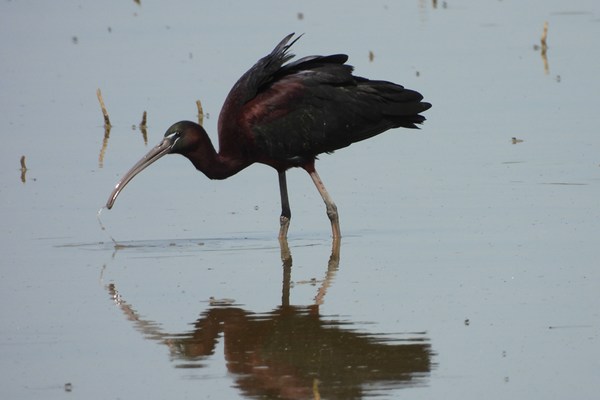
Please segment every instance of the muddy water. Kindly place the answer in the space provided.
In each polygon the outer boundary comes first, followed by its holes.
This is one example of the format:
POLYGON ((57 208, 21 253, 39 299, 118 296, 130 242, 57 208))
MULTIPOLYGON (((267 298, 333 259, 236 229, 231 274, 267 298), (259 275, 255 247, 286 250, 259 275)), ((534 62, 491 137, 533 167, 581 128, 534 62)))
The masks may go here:
POLYGON ((193 2, 72 2, 59 5, 9 1, 0 4, 0 124, 3 140, 0 174, 3 261, 0 270, 0 396, 4 398, 317 398, 594 398, 600 388, 596 376, 600 366, 599 313, 600 142, 598 105, 600 54, 594 50, 600 33, 600 8, 592 1, 501 2, 415 1, 404 4, 285 5, 253 3, 200 5, 193 2), (321 199, 304 171, 291 171, 288 180, 293 217, 287 249, 276 240, 279 206, 276 173, 257 165, 222 183, 207 180, 180 157, 166 157, 133 179, 111 211, 102 211, 103 231, 95 217, 118 178, 154 144, 173 121, 196 118, 196 100, 203 100, 206 127, 215 141, 217 114, 230 87, 240 74, 290 31, 306 33, 295 46, 295 54, 347 52, 359 75, 396 81, 421 91, 434 105, 421 132, 394 131, 320 159, 319 173, 339 206, 343 236, 339 250, 333 246, 321 199), (105 133, 95 89, 101 88, 114 127, 105 133), (542 52, 540 37, 548 21, 547 48, 542 52), (145 110, 148 114, 146 137, 138 126, 145 110))

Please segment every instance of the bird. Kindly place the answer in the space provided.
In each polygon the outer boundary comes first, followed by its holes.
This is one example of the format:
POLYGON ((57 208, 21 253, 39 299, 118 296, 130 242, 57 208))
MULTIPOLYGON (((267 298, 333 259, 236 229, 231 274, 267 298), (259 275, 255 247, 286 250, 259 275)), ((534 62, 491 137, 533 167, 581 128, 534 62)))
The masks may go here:
POLYGON ((317 156, 324 153, 328 154, 397 127, 415 129, 426 120, 421 113, 429 109, 431 104, 423 101, 423 96, 418 92, 385 80, 373 80, 353 75, 353 66, 346 64, 348 56, 344 54, 306 56, 292 61, 295 55, 290 53, 290 48, 302 35, 292 39, 296 34, 290 33, 269 54, 259 60, 238 79, 226 98, 218 119, 218 152, 202 126, 191 121, 180 121, 169 127, 160 143, 153 148, 126 173, 115 186, 106 204, 106 208, 111 209, 123 188, 140 172, 166 154, 179 154, 189 159, 195 168, 211 179, 225 179, 256 163, 268 165, 277 171, 281 202, 281 214, 279 220, 279 239, 287 238, 291 215, 287 186, 286 171, 291 168, 302 168, 309 174, 325 204, 334 239, 341 237, 337 207, 315 168, 317 156))

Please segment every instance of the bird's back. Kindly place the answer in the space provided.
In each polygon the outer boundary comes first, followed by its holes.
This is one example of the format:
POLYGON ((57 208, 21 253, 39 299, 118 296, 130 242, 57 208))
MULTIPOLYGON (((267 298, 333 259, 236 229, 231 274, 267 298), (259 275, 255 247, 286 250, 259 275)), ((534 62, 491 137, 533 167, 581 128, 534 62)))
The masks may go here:
POLYGON ((396 127, 417 128, 425 119, 420 113, 430 108, 430 104, 422 101, 422 94, 390 82, 370 80, 352 75, 353 67, 345 63, 348 57, 342 54, 326 56, 310 56, 285 64, 293 56, 287 53, 290 34, 275 49, 272 53, 262 59, 237 82, 227 99, 219 120, 220 136, 232 134, 246 147, 247 156, 281 169, 302 165, 313 160, 320 153, 331 152, 396 127))

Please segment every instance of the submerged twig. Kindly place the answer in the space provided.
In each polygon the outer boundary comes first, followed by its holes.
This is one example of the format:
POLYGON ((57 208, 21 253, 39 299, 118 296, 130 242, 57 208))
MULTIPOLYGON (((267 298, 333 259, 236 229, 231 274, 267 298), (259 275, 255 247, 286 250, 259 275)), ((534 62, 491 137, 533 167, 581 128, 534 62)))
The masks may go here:
POLYGON ((97 88, 97 97, 99 101, 103 115, 104 119, 104 136, 102 145, 99 156, 99 168, 103 168, 103 163, 104 157, 108 142, 112 125, 111 125, 107 110, 105 106, 104 102, 100 88, 97 88))
POLYGON ((97 91, 97 95, 101 108, 103 114, 105 127, 110 127, 111 125, 107 110, 104 103, 101 91, 98 87, 97 91))
POLYGON ((549 22, 545 21, 543 29, 543 33, 541 39, 541 43, 542 49, 547 48, 547 39, 548 27, 548 23, 549 22))
POLYGON ((140 128, 148 126, 147 125, 147 112, 145 111, 143 112, 142 121, 140 123, 140 128))
POLYGON ((26 183, 26 173, 28 169, 27 169, 25 161, 25 155, 21 156, 20 161, 21 169, 20 167, 21 175, 21 179, 22 183, 26 183))
POLYGON ((110 137, 111 125, 106 125, 105 123, 104 128, 104 135, 102 145, 99 156, 98 160, 99 164, 99 168, 103 168, 103 162, 108 143, 109 137, 110 137))
POLYGON ((144 142, 144 143, 147 147, 148 142, 147 131, 147 113, 145 110, 143 113, 142 120, 139 125, 139 128, 142 134, 144 142))

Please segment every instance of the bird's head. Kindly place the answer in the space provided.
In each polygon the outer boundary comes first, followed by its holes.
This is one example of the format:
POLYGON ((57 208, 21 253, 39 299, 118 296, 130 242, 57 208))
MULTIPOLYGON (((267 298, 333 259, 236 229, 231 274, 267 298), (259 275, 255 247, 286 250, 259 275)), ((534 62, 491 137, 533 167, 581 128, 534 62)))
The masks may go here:
POLYGON ((117 197, 121 191, 136 175, 159 159, 168 154, 180 154, 186 156, 192 152, 198 144, 198 132, 203 132, 203 129, 199 125, 189 121, 181 121, 172 125, 166 132, 162 141, 152 149, 127 172, 115 186, 106 204, 107 209, 111 209, 117 197))
POLYGON ((174 124, 168 129, 164 135, 163 144, 166 140, 170 142, 170 149, 167 153, 181 154, 182 155, 187 156, 191 153, 200 145, 198 141, 200 137, 206 135, 203 128, 199 125, 193 122, 187 121, 181 121, 174 124))

